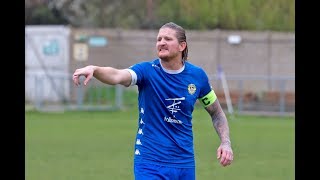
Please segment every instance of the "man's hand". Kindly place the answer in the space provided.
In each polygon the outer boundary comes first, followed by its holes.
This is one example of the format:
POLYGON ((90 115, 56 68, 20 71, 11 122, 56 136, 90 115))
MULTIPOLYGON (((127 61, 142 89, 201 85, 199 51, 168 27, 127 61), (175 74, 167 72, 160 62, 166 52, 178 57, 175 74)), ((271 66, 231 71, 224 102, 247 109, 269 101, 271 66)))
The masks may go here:
POLYGON ((83 75, 84 77, 85 75, 84 85, 87 85, 88 81, 93 77, 94 70, 94 66, 86 66, 86 67, 78 69, 76 69, 73 75, 73 80, 74 84, 78 86, 79 84, 80 86, 79 77, 83 75))
POLYGON ((225 167, 226 166, 230 165, 232 163, 233 159, 233 152, 230 144, 229 143, 225 143, 224 145, 222 142, 217 150, 217 159, 220 159, 220 164, 225 167))

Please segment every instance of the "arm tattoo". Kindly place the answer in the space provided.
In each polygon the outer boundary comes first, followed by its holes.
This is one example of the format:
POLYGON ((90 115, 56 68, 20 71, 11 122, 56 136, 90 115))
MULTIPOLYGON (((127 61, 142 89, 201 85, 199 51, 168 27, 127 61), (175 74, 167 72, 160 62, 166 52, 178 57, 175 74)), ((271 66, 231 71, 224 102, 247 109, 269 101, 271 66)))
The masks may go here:
POLYGON ((209 114, 212 120, 213 124, 214 127, 220 139, 222 144, 226 144, 231 145, 231 143, 229 135, 229 128, 227 119, 224 112, 223 111, 217 98, 216 101, 211 105, 205 108, 206 110, 209 114))

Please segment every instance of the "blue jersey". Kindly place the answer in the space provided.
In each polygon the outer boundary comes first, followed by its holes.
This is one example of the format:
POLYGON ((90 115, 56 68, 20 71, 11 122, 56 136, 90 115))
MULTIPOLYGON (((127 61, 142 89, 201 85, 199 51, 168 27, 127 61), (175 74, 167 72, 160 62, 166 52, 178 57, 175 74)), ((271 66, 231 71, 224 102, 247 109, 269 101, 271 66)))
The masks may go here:
POLYGON ((149 62, 143 62, 133 65, 128 69, 132 77, 132 81, 131 85, 137 85, 139 90, 138 101, 139 114, 138 125, 134 153, 134 163, 148 163, 173 167, 180 167, 182 168, 195 167, 192 125, 192 113, 197 99, 201 99, 205 105, 214 103, 205 100, 209 99, 204 97, 214 94, 215 98, 210 98, 211 101, 215 101, 216 97, 210 85, 208 78, 203 69, 186 61, 181 69, 176 71, 164 69, 159 58, 149 62))

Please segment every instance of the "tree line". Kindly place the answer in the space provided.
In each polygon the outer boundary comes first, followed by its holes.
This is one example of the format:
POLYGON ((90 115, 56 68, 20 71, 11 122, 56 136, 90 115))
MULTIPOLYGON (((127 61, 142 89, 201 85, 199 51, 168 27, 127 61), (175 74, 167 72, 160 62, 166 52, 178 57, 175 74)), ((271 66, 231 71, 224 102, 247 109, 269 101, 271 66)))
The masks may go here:
POLYGON ((77 27, 112 28, 137 29, 157 29, 165 22, 172 21, 177 23, 188 29, 208 30, 212 29, 239 30, 262 30, 285 31, 295 31, 295 0, 196 0, 101 0, 38 0, 25 0, 25 25, 40 24, 65 24, 77 27))

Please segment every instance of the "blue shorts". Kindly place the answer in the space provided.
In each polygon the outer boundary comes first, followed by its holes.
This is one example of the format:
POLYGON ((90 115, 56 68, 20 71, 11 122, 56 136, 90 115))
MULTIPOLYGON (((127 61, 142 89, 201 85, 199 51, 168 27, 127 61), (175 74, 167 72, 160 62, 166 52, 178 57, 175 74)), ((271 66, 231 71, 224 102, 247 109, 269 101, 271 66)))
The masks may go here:
POLYGON ((135 180, 186 180, 195 180, 195 168, 179 168, 167 167, 159 165, 150 164, 142 163, 144 164, 139 163, 135 163, 134 166, 134 172, 135 180))

